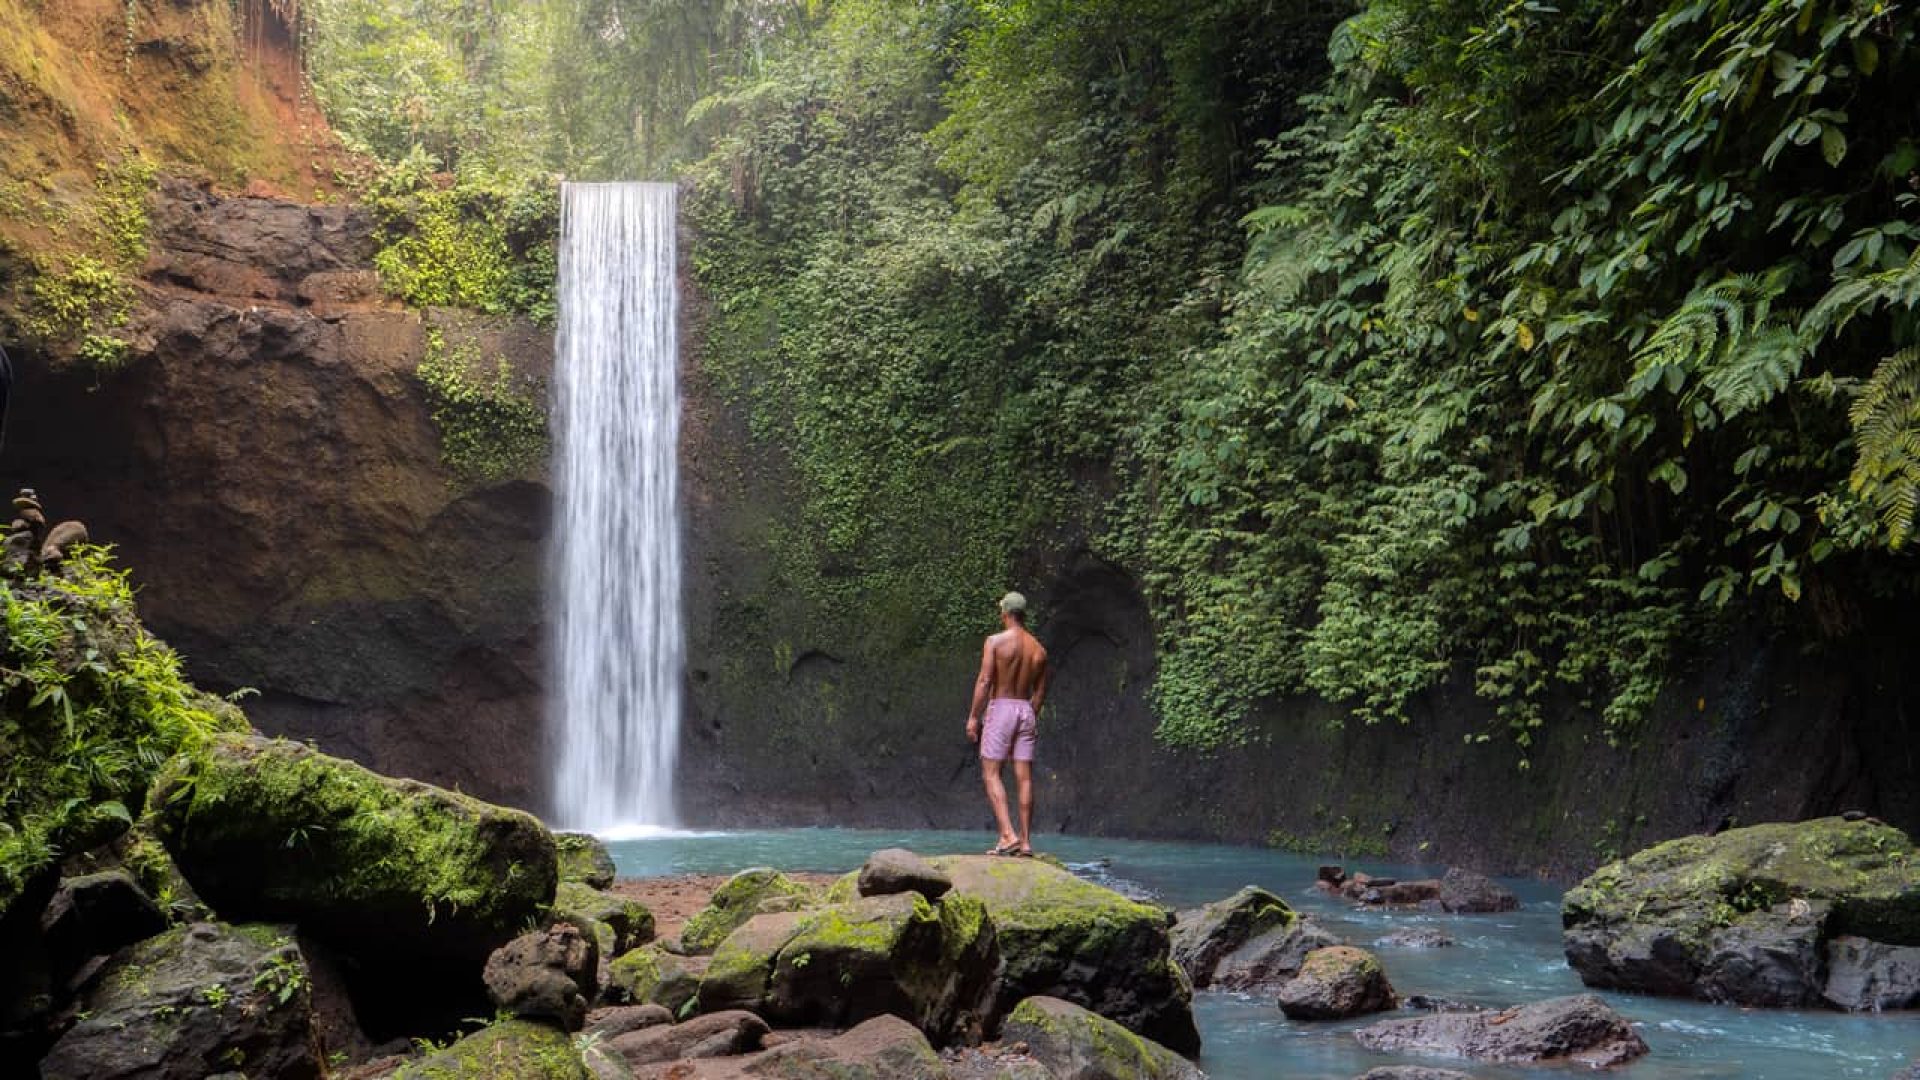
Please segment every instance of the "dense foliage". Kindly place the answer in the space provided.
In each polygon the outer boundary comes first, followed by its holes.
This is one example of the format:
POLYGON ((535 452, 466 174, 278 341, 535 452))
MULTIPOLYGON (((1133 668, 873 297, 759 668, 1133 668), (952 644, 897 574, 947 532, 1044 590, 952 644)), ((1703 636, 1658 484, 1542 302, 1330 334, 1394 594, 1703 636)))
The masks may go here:
MULTIPOLYGON (((1235 742, 1258 701, 1307 691, 1388 719, 1442 680, 1468 680, 1526 744, 1549 712, 1580 704, 1616 735, 1632 730, 1690 647, 1733 625, 1796 624, 1804 638, 1843 637, 1878 597, 1912 595, 1906 551, 1920 504, 1919 119, 1912 110, 1916 16, 1893 3, 1796 0, 1369 0, 929 0, 923 3, 582 0, 550 7, 521 61, 480 63, 447 31, 476 11, 511 21, 519 7, 455 0, 334 0, 393 13, 502 87, 514 108, 543 108, 540 167, 593 176, 676 164, 691 185, 696 269, 709 309, 705 365, 796 473, 804 512, 777 530, 778 578, 843 619, 877 609, 939 641, 976 630, 981 602, 1032 556, 1083 544, 1144 581, 1161 638, 1156 700, 1169 741, 1196 747, 1235 742), (547 71, 512 85, 490 73, 547 71)), ((520 121, 461 136, 469 98, 428 88, 401 102, 367 89, 365 137, 462 161, 520 121)))
POLYGON ((202 744, 215 732, 245 728, 237 708, 198 692, 182 677, 178 656, 147 634, 138 621, 126 573, 114 569, 105 548, 82 548, 72 552, 57 572, 29 575, 0 571, 0 742, 0 912, 4 912, 32 876, 66 854, 90 848, 130 826, 159 767, 176 752, 202 744))

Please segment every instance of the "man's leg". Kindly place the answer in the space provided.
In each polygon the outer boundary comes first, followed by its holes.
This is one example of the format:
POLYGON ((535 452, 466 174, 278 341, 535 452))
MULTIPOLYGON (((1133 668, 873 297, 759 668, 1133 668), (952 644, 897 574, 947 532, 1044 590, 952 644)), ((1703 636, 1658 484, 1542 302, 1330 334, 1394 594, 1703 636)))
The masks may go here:
POLYGON ((1019 837, 1019 844, 1022 851, 1030 853, 1032 849, 1031 840, 1031 826, 1033 810, 1033 802, 1032 761, 1015 759, 1013 763, 1018 795, 1020 828, 1019 837))
POLYGON ((985 789, 996 819, 999 832, 998 848, 1009 848, 1017 846, 1019 838, 1013 831, 1010 819, 1006 793, 1001 774, 1002 761, 983 757, 981 761, 985 789))

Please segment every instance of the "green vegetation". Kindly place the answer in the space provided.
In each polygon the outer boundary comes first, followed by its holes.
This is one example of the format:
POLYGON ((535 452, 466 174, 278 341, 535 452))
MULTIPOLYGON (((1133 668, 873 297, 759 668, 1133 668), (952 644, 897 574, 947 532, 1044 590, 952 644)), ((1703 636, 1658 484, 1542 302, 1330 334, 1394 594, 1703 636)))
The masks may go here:
POLYGON ((696 953, 713 951, 730 934, 770 903, 790 909, 800 906, 813 898, 813 890, 777 871, 765 868, 754 868, 738 872, 713 893, 706 907, 687 920, 680 940, 688 951, 696 953))
POLYGON ((496 1080, 592 1080, 570 1036, 559 1028, 526 1020, 507 1019, 484 1028, 444 1048, 429 1043, 423 1046, 428 1056, 409 1062, 393 1074, 396 1080, 473 1080, 482 1076, 496 1080))
POLYGON ((29 256, 22 292, 24 300, 16 319, 20 333, 35 345, 65 349, 74 359, 104 373, 124 363, 128 346, 119 333, 131 313, 134 296, 132 281, 147 255, 148 220, 146 202, 157 177, 154 167, 134 152, 127 152, 117 163, 99 165, 91 198, 77 209, 0 208, 0 212, 43 218, 42 225, 66 243, 66 256, 29 256))
POLYGON ((506 358, 498 358, 492 371, 486 371, 478 350, 469 344, 449 348, 442 330, 427 331, 427 352, 416 372, 427 389, 432 417, 441 434, 443 460, 461 480, 472 483, 498 482, 524 473, 544 458, 548 447, 544 388, 536 381, 516 375, 506 358))
POLYGON ((179 658, 139 626, 126 574, 114 568, 107 548, 83 547, 72 551, 58 571, 27 578, 12 570, 0 577, 0 788, 0 913, 13 903, 30 879, 65 855, 88 849, 127 829, 160 765, 177 752, 202 746, 217 733, 245 728, 236 708, 197 692, 181 675, 179 658))

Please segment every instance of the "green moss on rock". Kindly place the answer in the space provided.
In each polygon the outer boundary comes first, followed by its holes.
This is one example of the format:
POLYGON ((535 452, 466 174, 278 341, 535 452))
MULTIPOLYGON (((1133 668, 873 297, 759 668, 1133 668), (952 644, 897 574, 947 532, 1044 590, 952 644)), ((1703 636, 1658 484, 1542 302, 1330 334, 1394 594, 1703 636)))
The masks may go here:
POLYGON ((654 916, 645 906, 631 899, 602 891, 574 881, 563 881, 558 885, 552 912, 554 917, 584 927, 590 924, 605 928, 607 940, 600 942, 603 956, 616 957, 652 940, 654 936, 654 916))
POLYGON ((362 953, 386 948, 463 959, 481 958, 544 913, 554 898, 557 870, 553 840, 536 818, 416 781, 390 779, 298 744, 252 736, 224 736, 199 753, 178 757, 163 770, 149 801, 154 831, 203 899, 224 913, 296 921, 362 953))
POLYGON ((613 884, 617 871, 610 854, 602 842, 591 834, 572 832, 558 832, 554 834, 559 863, 559 874, 562 881, 578 882, 596 889, 606 889, 613 884))
POLYGON ((1024 999, 1007 1015, 1002 1034, 1003 1041, 1025 1041, 1032 1055, 1059 1076, 1110 1076, 1116 1080, 1200 1080, 1200 1070, 1167 1048, 1142 1037, 1104 1017, 1066 1001, 1044 996, 1024 999))
POLYGON ((497 1023, 466 1037, 447 1048, 405 1065, 393 1074, 394 1080, 593 1080, 572 1040, 564 1031, 543 1024, 517 1019, 497 1023))
POLYGON ((691 953, 713 952, 728 935, 756 915, 776 910, 791 910, 812 901, 816 897, 813 890, 777 871, 767 868, 752 868, 734 875, 714 893, 707 906, 687 921, 681 936, 682 945, 691 953))

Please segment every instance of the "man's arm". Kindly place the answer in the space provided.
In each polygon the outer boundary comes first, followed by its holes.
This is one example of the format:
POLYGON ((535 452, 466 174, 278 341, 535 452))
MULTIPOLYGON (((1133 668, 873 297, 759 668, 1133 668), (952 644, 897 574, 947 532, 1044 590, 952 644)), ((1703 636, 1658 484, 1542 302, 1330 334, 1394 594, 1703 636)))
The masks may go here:
POLYGON ((1030 703, 1033 711, 1037 716, 1042 707, 1046 693, 1050 676, 1050 665, 1047 658, 1044 654, 1040 659, 1038 676, 1030 699, 1030 703))
POLYGON ((970 741, 978 741, 980 719, 991 696, 993 669, 993 651, 990 637, 983 645, 981 666, 975 684, 967 721, 967 733, 970 741))

